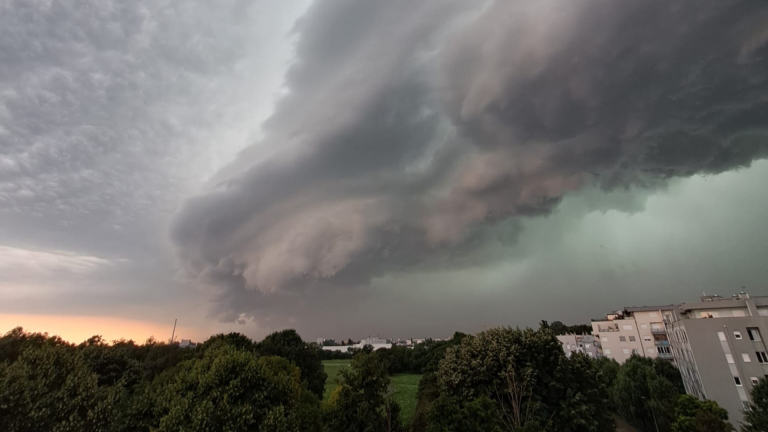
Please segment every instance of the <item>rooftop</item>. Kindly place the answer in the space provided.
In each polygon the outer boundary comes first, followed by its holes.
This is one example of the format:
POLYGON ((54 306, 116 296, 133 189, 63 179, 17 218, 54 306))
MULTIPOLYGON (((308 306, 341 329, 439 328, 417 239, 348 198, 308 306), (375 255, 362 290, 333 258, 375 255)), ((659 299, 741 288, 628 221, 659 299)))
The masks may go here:
POLYGON ((671 310, 675 309, 678 305, 672 305, 650 306, 637 306, 625 307, 623 311, 630 312, 637 312, 654 311, 671 310))
MULTIPOLYGON (((681 305, 679 309, 684 312, 694 310, 724 309, 746 307, 746 303, 747 297, 743 298, 711 298, 713 299, 697 302, 685 303, 681 305)), ((756 306, 768 306, 768 296, 751 297, 756 306)))

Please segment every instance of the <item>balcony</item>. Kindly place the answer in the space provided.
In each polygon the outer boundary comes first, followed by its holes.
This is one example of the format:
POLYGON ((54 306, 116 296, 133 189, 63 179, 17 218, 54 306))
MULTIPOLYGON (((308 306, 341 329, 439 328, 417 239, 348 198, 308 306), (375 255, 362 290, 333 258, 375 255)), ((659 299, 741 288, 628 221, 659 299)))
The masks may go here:
POLYGON ((658 353, 658 357, 663 358, 671 359, 673 358, 673 354, 671 353, 658 353))
POLYGON ((651 331, 654 334, 665 334, 667 333, 665 328, 661 327, 662 328, 653 328, 652 326, 651 331))
POLYGON ((609 332, 617 332, 620 330, 616 327, 598 327, 598 333, 609 332))
POLYGON ((669 345, 669 341, 667 340, 656 340, 655 343, 656 346, 667 346, 669 345))

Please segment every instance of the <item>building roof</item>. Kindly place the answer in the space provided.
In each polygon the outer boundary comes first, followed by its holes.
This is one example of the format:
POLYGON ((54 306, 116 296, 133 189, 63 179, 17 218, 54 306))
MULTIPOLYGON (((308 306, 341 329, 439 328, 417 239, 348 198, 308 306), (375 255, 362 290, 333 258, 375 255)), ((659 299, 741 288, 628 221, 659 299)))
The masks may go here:
MULTIPOLYGON (((679 306, 681 311, 702 310, 732 308, 746 307, 746 299, 742 298, 732 298, 730 299, 718 299, 709 301, 685 303, 679 306)), ((768 296, 762 296, 760 297, 754 297, 750 298, 755 302, 755 306, 768 306, 768 296)))
POLYGON ((623 309, 627 312, 637 312, 652 311, 671 310, 675 309, 678 305, 663 305, 659 306, 636 306, 626 307, 623 309))

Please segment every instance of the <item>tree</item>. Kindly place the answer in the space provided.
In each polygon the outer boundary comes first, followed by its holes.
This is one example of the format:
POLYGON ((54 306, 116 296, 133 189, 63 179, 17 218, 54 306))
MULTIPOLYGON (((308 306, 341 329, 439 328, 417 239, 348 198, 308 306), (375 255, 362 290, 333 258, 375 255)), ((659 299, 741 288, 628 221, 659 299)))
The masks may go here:
POLYGON ((169 382, 158 389, 156 415, 157 421, 155 431, 198 431, 273 430, 298 431, 295 409, 299 403, 302 389, 299 370, 284 359, 272 357, 259 358, 248 352, 229 347, 208 351, 201 359, 196 359, 183 363, 179 372, 169 382))
POLYGON ((0 363, 5 362, 13 363, 27 349, 31 348, 35 349, 45 346, 57 346, 71 348, 72 346, 57 336, 50 336, 46 333, 29 333, 24 331, 22 327, 16 327, 0 338, 0 363))
POLYGON ((745 424, 742 429, 745 432, 763 432, 768 431, 768 379, 762 378, 757 384, 753 386, 750 394, 752 401, 748 406, 744 413, 745 424))
POLYGON ((98 386, 98 376, 89 370, 80 354, 64 347, 44 344, 35 349, 27 349, 10 365, 0 363, 0 430, 7 432, 25 432, 48 431, 72 432, 81 431, 106 431, 111 423, 114 394, 110 389, 98 386))
POLYGON ((730 432, 735 430, 731 424, 727 422, 728 418, 728 412, 724 409, 718 406, 716 402, 709 400, 700 401, 696 397, 688 395, 683 395, 678 399, 675 422, 671 426, 671 432, 730 432))
POLYGON ((559 321, 555 321, 550 324, 550 328, 555 334, 556 335, 562 335, 567 333, 568 332, 568 328, 566 325, 559 321))
POLYGON ((682 378, 678 368, 671 362, 658 357, 653 360, 653 365, 654 369, 658 375, 664 378, 671 383, 680 394, 684 394, 685 390, 682 378))
POLYGON ((606 357, 602 357, 595 360, 595 365, 600 371, 600 379, 604 386, 610 391, 615 385, 616 379, 621 366, 619 364, 616 360, 606 357))
POLYGON ((465 403, 456 398, 445 395, 441 395, 433 404, 428 416, 426 432, 502 432, 504 426, 499 417, 494 402, 485 395, 465 403))
POLYGON ((389 378, 386 367, 375 354, 362 351, 352 359, 351 368, 340 372, 341 377, 338 386, 325 405, 323 414, 326 431, 333 432, 357 431, 364 432, 382 432, 399 431, 403 429, 399 416, 399 406, 387 397, 389 378))
POLYGON ((256 346, 252 340, 243 334, 235 332, 233 332, 226 334, 218 334, 213 336, 208 339, 197 348, 202 355, 209 350, 218 348, 224 346, 228 346, 240 350, 254 352, 256 346))
POLYGON ((301 372, 301 379, 307 382, 307 388, 319 398, 323 397, 325 386, 325 382, 327 377, 321 360, 316 351, 311 345, 304 342, 295 330, 290 329, 273 333, 267 336, 264 340, 257 344, 255 349, 260 355, 269 356, 277 356, 285 358, 295 363, 299 368, 301 372))
POLYGON ((609 388, 603 375, 602 365, 583 353, 574 353, 568 359, 562 381, 567 383, 566 393, 555 415, 554 422, 569 425, 562 431, 614 431, 615 423, 608 408, 610 405, 609 388))
POLYGON ((679 393, 676 385, 671 382, 658 372, 654 361, 644 357, 632 356, 621 367, 617 376, 614 391, 614 400, 618 413, 628 421, 643 425, 647 429, 653 428, 656 423, 663 430, 667 430, 675 418, 675 408, 679 393))
POLYGON ((141 366, 139 362, 129 357, 125 350, 120 349, 110 346, 104 342, 102 336, 93 336, 78 346, 78 349, 81 353, 85 362, 91 370, 97 374, 99 386, 112 386, 119 383, 131 389, 141 381, 142 376, 141 366))
POLYGON ((580 359, 572 368, 562 350, 561 345, 547 324, 543 323, 541 330, 501 328, 492 329, 464 339, 458 346, 449 349, 440 365, 438 374, 441 396, 456 398, 458 405, 462 407, 484 396, 493 401, 499 418, 508 430, 531 428, 552 431, 595 431, 612 430, 612 423, 604 421, 603 415, 586 422, 580 417, 594 415, 604 408, 607 398, 607 393, 598 380, 599 369, 586 359, 580 359), (580 375, 570 383, 576 374, 580 375))

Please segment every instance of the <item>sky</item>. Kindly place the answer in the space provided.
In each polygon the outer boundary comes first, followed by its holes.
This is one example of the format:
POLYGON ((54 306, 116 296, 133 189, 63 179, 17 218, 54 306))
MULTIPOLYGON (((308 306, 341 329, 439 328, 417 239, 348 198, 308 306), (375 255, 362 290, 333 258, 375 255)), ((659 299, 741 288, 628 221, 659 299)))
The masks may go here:
POLYGON ((202 340, 215 333, 237 331, 258 339, 277 329, 296 328, 303 337, 439 337, 501 325, 532 326, 543 320, 582 323, 624 306, 691 302, 703 293, 768 295, 768 193, 768 5, 747 1, 616 2, 611 0, 529 1, 222 0, 217 2, 169 0, 9 0, 0 2, 0 333, 19 325, 78 342, 96 333, 110 339, 169 338, 176 318, 178 337, 202 340))

